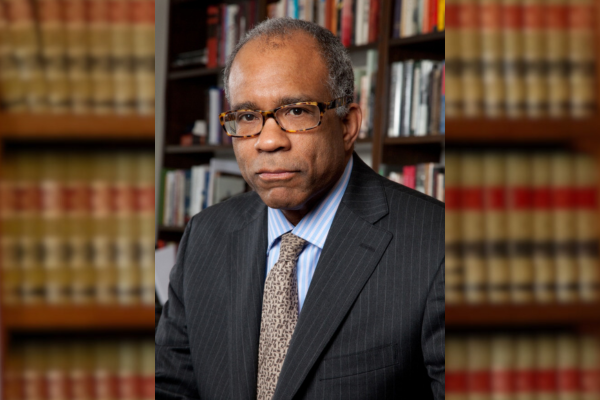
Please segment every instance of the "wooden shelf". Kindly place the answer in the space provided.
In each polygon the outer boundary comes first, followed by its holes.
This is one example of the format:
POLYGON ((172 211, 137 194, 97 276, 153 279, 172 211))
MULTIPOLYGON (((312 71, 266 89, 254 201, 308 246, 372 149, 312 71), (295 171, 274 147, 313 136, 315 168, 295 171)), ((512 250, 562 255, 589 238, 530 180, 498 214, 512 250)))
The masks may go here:
POLYGON ((176 71, 171 72, 167 75, 169 80, 176 80, 181 79, 201 77, 210 76, 218 76, 222 72, 223 68, 220 67, 216 68, 206 68, 202 67, 198 68, 176 71))
POLYGON ((384 145, 419 145, 428 144, 443 145, 445 142, 445 135, 428 135, 426 136, 397 137, 391 138, 387 136, 384 140, 384 145))
POLYGON ((154 140, 155 125, 154 120, 154 115, 148 116, 125 116, 77 115, 65 114, 61 115, 16 113, 12 114, 6 113, 0 113, 0 137, 4 139, 23 140, 49 139, 92 140, 154 140))
POLYGON ((58 331, 71 330, 82 331, 105 330, 152 330, 154 325, 154 306, 137 306, 133 307, 117 306, 44 306, 6 306, 2 309, 4 326, 10 331, 58 331))
POLYGON ((379 42, 377 41, 375 42, 370 43, 363 45, 346 47, 349 52, 357 52, 369 50, 374 49, 378 49, 379 42))
POLYGON ((446 119, 446 133, 450 142, 483 143, 494 143, 503 142, 508 143, 547 142, 564 142, 581 139, 592 140, 600 140, 600 118, 595 118, 578 120, 574 119, 542 119, 538 120, 526 119, 513 120, 503 119, 496 120, 479 118, 480 119, 446 119))
POLYGON ((185 226, 166 226, 162 225, 158 227, 160 232, 179 233, 183 233, 185 230, 185 226))
POLYGON ((175 145, 165 146, 165 153, 171 154, 194 153, 210 153, 218 151, 228 151, 233 152, 233 147, 229 146, 201 145, 181 146, 175 145))
POLYGON ((389 46, 392 47, 413 46, 412 45, 438 41, 445 42, 445 31, 437 32, 418 35, 408 37, 391 39, 389 42, 389 46))
POLYGON ((447 305, 445 319, 447 327, 455 328, 488 327, 496 327, 500 326, 511 327, 548 326, 589 324, 600 325, 600 304, 594 303, 582 303, 580 304, 517 305, 447 305))

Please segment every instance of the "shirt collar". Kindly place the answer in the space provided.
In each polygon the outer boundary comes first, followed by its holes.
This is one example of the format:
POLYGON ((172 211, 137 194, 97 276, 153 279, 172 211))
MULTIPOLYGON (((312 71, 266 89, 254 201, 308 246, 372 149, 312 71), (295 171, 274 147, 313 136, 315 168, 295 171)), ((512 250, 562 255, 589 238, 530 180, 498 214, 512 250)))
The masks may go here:
POLYGON ((353 165, 353 157, 350 157, 343 174, 338 181, 325 197, 294 227, 285 217, 282 211, 278 209, 268 208, 268 241, 267 254, 274 245, 277 239, 287 232, 291 231, 296 235, 316 246, 322 249, 335 214, 345 191, 350 177, 353 165))

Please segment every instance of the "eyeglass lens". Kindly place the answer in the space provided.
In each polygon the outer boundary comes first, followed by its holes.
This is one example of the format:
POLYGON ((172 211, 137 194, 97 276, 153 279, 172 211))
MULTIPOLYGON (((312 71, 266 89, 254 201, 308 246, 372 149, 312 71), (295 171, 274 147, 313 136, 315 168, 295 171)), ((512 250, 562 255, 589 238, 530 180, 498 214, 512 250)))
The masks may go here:
MULTIPOLYGON (((281 127, 286 130, 291 131, 305 130, 316 127, 319 123, 320 119, 320 110, 318 106, 312 105, 291 105, 280 108, 275 114, 275 117, 281 127)), ((263 115, 257 112, 245 111, 229 113, 225 119, 225 128, 231 135, 240 136, 249 136, 254 135, 260 132, 263 126, 263 115)))

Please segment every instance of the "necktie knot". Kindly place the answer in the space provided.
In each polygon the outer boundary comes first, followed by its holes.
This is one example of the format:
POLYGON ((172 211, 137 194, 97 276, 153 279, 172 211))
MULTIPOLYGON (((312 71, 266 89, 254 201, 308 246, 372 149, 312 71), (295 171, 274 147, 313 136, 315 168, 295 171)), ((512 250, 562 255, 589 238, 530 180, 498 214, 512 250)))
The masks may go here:
POLYGON ((307 241, 300 237, 290 232, 282 235, 280 250, 280 256, 279 260, 296 261, 303 248, 307 241))

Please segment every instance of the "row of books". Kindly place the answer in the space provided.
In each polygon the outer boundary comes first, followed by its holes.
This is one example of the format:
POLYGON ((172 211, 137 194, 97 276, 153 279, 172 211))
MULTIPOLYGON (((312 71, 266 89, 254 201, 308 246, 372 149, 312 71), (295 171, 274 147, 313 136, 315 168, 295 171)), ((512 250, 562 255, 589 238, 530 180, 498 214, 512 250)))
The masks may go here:
POLYGON ((445 0, 395 0, 394 5, 394 9, 392 37, 397 38, 407 37, 422 34, 445 31, 445 0))
POLYGON ((122 114, 152 114, 154 110, 154 0, 73 0, 66 3, 60 0, 3 0, 0 4, 0 108, 9 112, 32 112, 122 114))
POLYGON ((187 127, 186 131, 180 137, 180 143, 183 146, 196 145, 232 145, 232 138, 228 136, 223 129, 219 119, 219 114, 230 109, 225 93, 223 88, 215 87, 210 87, 206 93, 207 105, 205 113, 205 119, 195 121, 187 127))
POLYGON ((565 0, 546 1, 540 0, 515 1, 489 0, 483 2, 475 0, 449 0, 446 5, 450 18, 446 38, 446 56, 449 67, 448 77, 450 97, 448 108, 448 117, 475 117, 484 116, 492 118, 505 117, 513 118, 532 117, 582 117, 592 115, 595 111, 596 56, 594 51, 595 23, 597 2, 590 0, 573 1, 565 0))
POLYGON ((448 336, 446 340, 446 372, 445 391, 447 400, 480 399, 496 398, 501 399, 584 399, 595 400, 600 397, 600 340, 597 336, 541 333, 543 334, 505 335, 448 336))
POLYGON ((422 136, 436 134, 445 134, 445 62, 429 60, 408 60, 393 63, 390 68, 390 91, 389 116, 387 137, 395 137, 422 136))
POLYGON ((76 342, 56 341, 48 342, 28 341, 12 344, 8 350, 3 379, 5 400, 14 400, 32 399, 39 400, 62 400, 66 399, 77 400, 102 399, 119 400, 150 400, 155 398, 155 348, 153 340, 136 341, 130 340, 93 342, 76 341, 76 342))
POLYGON ((598 265, 597 191, 596 164, 592 156, 562 152, 501 151, 471 152, 448 152, 446 161, 449 172, 448 193, 446 204, 446 303, 509 303, 596 301, 600 299, 600 269, 598 265))
POLYGON ((443 202, 445 201, 445 172, 444 167, 436 163, 423 163, 423 164, 404 166, 401 170, 391 171, 387 174, 388 179, 408 187, 419 191, 427 195, 435 198, 443 202))
POLYGON ((281 18, 286 17, 314 22, 327 29, 340 38, 343 45, 347 47, 364 45, 376 42, 379 36, 380 16, 380 8, 383 0, 280 0, 268 5, 268 18, 281 18))
POLYGON ((158 215, 162 216, 162 225, 172 227, 185 225, 191 217, 207 207, 225 200, 233 196, 246 191, 246 183, 240 174, 237 161, 212 158, 209 165, 202 165, 194 166, 190 169, 162 169, 161 184, 158 215))
POLYGON ((219 66, 224 66, 227 59, 241 38, 256 24, 257 8, 257 4, 256 0, 250 0, 232 4, 211 5, 207 7, 207 44, 206 42, 207 55, 206 68, 215 68, 219 66))
POLYGON ((7 155, 2 165, 3 177, 0 189, 0 218, 2 262, 1 266, 3 303, 8 304, 89 304, 93 303, 132 305, 142 303, 151 305, 154 300, 154 170, 154 153, 98 153, 92 154, 23 152, 7 155))
POLYGON ((362 121, 359 133, 359 139, 362 139, 373 136, 375 96, 375 90, 377 78, 378 60, 378 50, 368 50, 366 53, 366 66, 356 67, 353 68, 355 81, 354 84, 355 91, 354 96, 354 102, 360 105, 362 113, 362 121))

